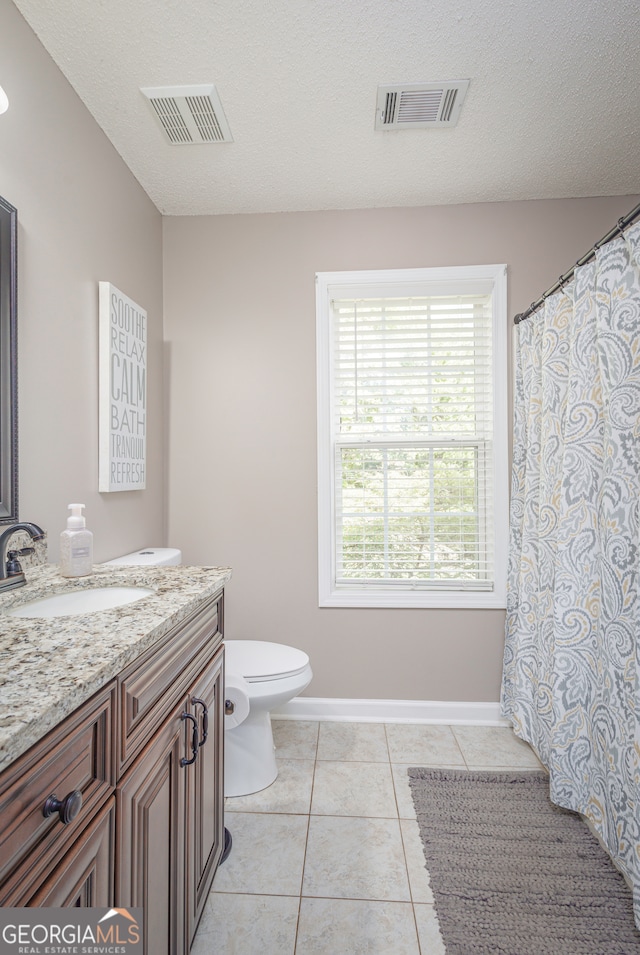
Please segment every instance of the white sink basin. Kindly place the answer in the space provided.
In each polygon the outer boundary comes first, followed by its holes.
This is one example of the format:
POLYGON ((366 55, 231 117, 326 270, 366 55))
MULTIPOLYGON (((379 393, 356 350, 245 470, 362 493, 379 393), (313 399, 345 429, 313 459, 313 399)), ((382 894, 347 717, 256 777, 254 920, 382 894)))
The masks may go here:
POLYGON ((57 594, 25 603, 5 611, 9 615, 19 617, 29 617, 48 618, 77 615, 102 611, 118 607, 138 601, 155 593, 152 589, 141 587, 113 586, 115 587, 99 587, 76 590, 57 594))

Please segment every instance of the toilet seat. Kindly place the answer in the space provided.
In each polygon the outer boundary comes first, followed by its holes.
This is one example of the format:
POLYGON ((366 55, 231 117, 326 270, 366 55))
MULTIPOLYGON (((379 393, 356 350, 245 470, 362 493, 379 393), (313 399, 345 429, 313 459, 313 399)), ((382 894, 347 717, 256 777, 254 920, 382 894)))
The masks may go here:
POLYGON ((225 642, 225 664, 228 672, 241 675, 249 684, 283 679, 295 676, 303 672, 309 664, 309 657, 305 652, 289 646, 263 641, 230 640, 225 642))

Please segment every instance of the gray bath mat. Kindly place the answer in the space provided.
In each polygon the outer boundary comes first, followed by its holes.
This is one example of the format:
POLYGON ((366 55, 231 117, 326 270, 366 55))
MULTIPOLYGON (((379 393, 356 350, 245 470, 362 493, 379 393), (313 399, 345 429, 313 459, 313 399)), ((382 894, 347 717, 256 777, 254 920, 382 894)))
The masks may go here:
POLYGON ((409 778, 436 908, 447 955, 632 955, 640 952, 640 934, 634 924, 631 892, 622 876, 580 816, 551 804, 548 794, 548 777, 542 772, 502 773, 410 768, 409 778))

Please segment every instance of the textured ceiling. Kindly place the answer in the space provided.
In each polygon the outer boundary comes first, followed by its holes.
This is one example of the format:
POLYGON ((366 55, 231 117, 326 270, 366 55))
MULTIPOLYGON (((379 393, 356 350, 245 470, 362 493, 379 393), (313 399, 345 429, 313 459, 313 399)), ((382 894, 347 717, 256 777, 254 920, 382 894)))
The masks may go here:
POLYGON ((30 0, 14 2, 158 208, 164 214, 211 214, 422 205, 500 200, 630 194, 640 191, 640 19, 636 0, 379 0, 30 0), (235 140, 230 144, 172 146, 166 142, 139 87, 215 83, 235 140), (472 81, 456 128, 374 132, 377 85, 461 79, 472 81))

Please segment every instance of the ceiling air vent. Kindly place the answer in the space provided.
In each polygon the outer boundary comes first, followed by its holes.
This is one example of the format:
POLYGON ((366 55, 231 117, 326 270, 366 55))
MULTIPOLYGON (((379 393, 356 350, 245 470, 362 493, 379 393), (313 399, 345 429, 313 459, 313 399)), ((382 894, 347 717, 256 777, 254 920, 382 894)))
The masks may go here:
POLYGON ((171 144, 195 144, 229 142, 234 141, 217 92, 214 85, 149 88, 141 88, 141 92, 147 97, 153 112, 171 144))
POLYGON ((406 128, 430 128, 456 125, 469 84, 469 80, 458 80, 444 83, 402 84, 378 87, 375 128, 382 130, 394 130, 406 128))

